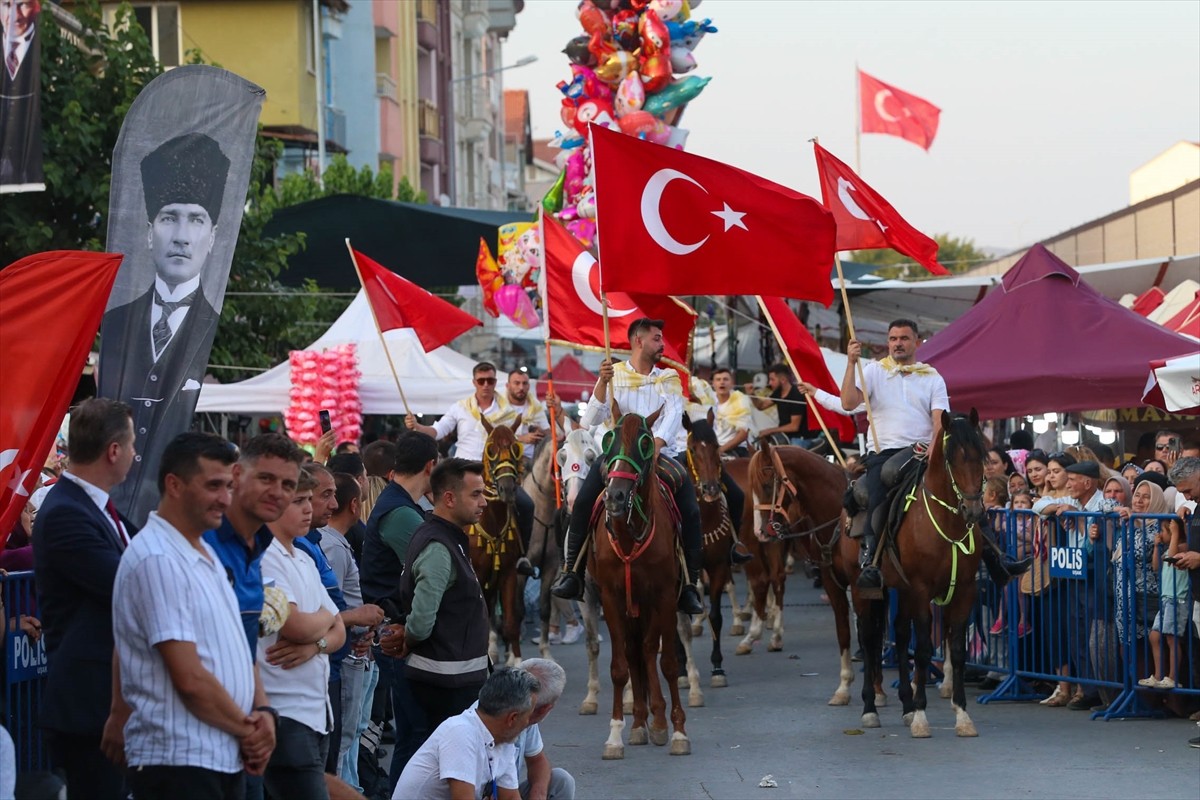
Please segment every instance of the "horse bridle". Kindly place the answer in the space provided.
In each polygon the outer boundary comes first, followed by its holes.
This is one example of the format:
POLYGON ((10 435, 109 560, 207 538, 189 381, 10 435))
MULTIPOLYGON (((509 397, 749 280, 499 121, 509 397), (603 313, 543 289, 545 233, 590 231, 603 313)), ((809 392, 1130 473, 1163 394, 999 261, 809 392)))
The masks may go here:
MULTIPOLYGON (((654 440, 644 427, 638 434, 637 443, 643 461, 639 462, 625 452, 623 443, 616 439, 616 432, 620 425, 619 419, 617 426, 606 433, 602 445, 602 465, 607 494, 609 481, 616 479, 629 480, 632 484, 624 512, 626 524, 632 526, 635 510, 643 522, 648 522, 649 518, 641 503, 640 490, 652 465, 654 450, 654 440), (615 465, 625 462, 633 471, 614 469, 615 465), (615 454, 609 455, 614 445, 620 448, 615 454)), ((641 537, 634 534, 633 538, 640 541, 641 537)), ((643 531, 642 536, 647 532, 643 531)))
POLYGON ((952 542, 964 540, 972 534, 977 523, 973 522, 967 524, 965 533, 956 540, 946 535, 941 529, 929 506, 930 498, 954 515, 965 518, 968 503, 981 501, 983 494, 982 489, 977 493, 964 493, 958 486, 948 454, 948 445, 950 441, 950 436, 948 432, 943 432, 942 445, 944 465, 948 476, 951 488, 959 505, 956 508, 943 500, 934 493, 922 482, 921 486, 923 500, 926 510, 935 529, 942 538, 952 542))

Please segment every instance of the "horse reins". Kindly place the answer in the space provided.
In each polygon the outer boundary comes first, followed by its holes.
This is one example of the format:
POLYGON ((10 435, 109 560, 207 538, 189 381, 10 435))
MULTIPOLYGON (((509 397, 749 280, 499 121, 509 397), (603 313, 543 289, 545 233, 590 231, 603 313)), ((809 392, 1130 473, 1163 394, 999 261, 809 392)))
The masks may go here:
MULTIPOLYGON (((956 508, 942 500, 927 487, 925 481, 921 481, 921 488, 923 505, 933 527, 940 537, 950 544, 952 557, 950 581, 945 596, 941 598, 935 598, 931 601, 936 605, 944 606, 949 604, 955 593, 958 574, 958 557, 960 550, 963 555, 969 556, 975 554, 976 544, 975 532, 976 522, 968 523, 962 536, 955 539, 946 534, 937 520, 929 503, 930 497, 954 516, 962 516, 966 503, 982 499, 982 492, 971 494, 963 493, 958 487, 948 456, 949 433, 944 432, 942 442, 944 463, 951 487, 960 505, 956 508)), ((906 500, 906 510, 916 498, 911 491, 906 500)))
MULTIPOLYGON (((790 519, 785 506, 789 499, 799 502, 798 492, 782 463, 776 449, 772 448, 770 452, 774 477, 772 481, 772 504, 758 503, 754 504, 754 511, 768 511, 783 518, 787 525, 788 532, 769 535, 769 540, 782 541, 809 536, 837 524, 841 518, 836 518, 804 531, 792 531, 791 527, 799 523, 799 518, 794 522, 790 519)), ((760 537, 760 541, 766 541, 760 537)))

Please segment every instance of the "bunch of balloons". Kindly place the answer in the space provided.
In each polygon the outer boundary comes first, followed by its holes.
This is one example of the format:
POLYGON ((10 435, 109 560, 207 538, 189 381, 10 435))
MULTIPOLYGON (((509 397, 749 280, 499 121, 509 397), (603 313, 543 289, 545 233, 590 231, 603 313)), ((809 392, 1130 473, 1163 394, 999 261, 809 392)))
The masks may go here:
POLYGON ((593 249, 595 233, 595 205, 590 148, 586 145, 588 123, 601 125, 656 143, 682 149, 689 132, 676 126, 684 106, 703 91, 710 79, 687 74, 698 65, 693 53, 703 36, 717 31, 709 19, 697 20, 691 13, 701 0, 581 0, 576 13, 584 33, 568 42, 564 51, 571 63, 572 80, 557 84, 562 96, 561 118, 568 129, 554 140, 561 149, 556 161, 563 173, 542 201, 545 212, 555 214, 584 246, 593 249))
POLYGON ((536 222, 506 223, 498 228, 499 260, 493 257, 486 241, 481 238, 476 267, 476 275, 483 293, 484 310, 494 317, 501 313, 521 327, 529 329, 537 326, 540 322, 534 303, 542 260, 542 250, 540 230, 536 222))
POLYGON ((290 404, 284 415, 285 424, 291 438, 301 445, 314 445, 322 435, 319 413, 322 409, 329 411, 336 444, 348 441, 357 442, 361 435, 362 407, 359 395, 360 374, 355 344, 350 343, 319 351, 292 351, 289 356, 291 372, 290 404))

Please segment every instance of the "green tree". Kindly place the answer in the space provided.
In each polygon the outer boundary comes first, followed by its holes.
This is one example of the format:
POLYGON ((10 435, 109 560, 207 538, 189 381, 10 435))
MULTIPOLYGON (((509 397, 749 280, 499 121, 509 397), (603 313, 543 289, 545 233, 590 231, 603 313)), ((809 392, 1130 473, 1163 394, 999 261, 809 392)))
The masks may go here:
MULTIPOLYGON (((927 270, 909 257, 889 248, 884 249, 858 250, 849 255, 848 260, 859 263, 878 265, 882 268, 875 273, 886 278, 917 278, 928 275, 927 270)), ((973 239, 954 237, 947 234, 935 234, 933 238, 939 243, 938 261, 952 273, 960 273, 991 260, 987 254, 977 249, 973 239)))

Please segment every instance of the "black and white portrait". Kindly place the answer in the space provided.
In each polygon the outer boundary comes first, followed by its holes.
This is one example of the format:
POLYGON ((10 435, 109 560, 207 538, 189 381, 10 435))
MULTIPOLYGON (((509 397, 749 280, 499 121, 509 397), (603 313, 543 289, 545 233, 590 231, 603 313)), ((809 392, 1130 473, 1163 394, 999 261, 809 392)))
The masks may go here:
POLYGON ((41 113, 40 108, 40 44, 38 26, 38 16, 41 10, 40 0, 0 0, 0 191, 29 191, 43 189, 41 113))

